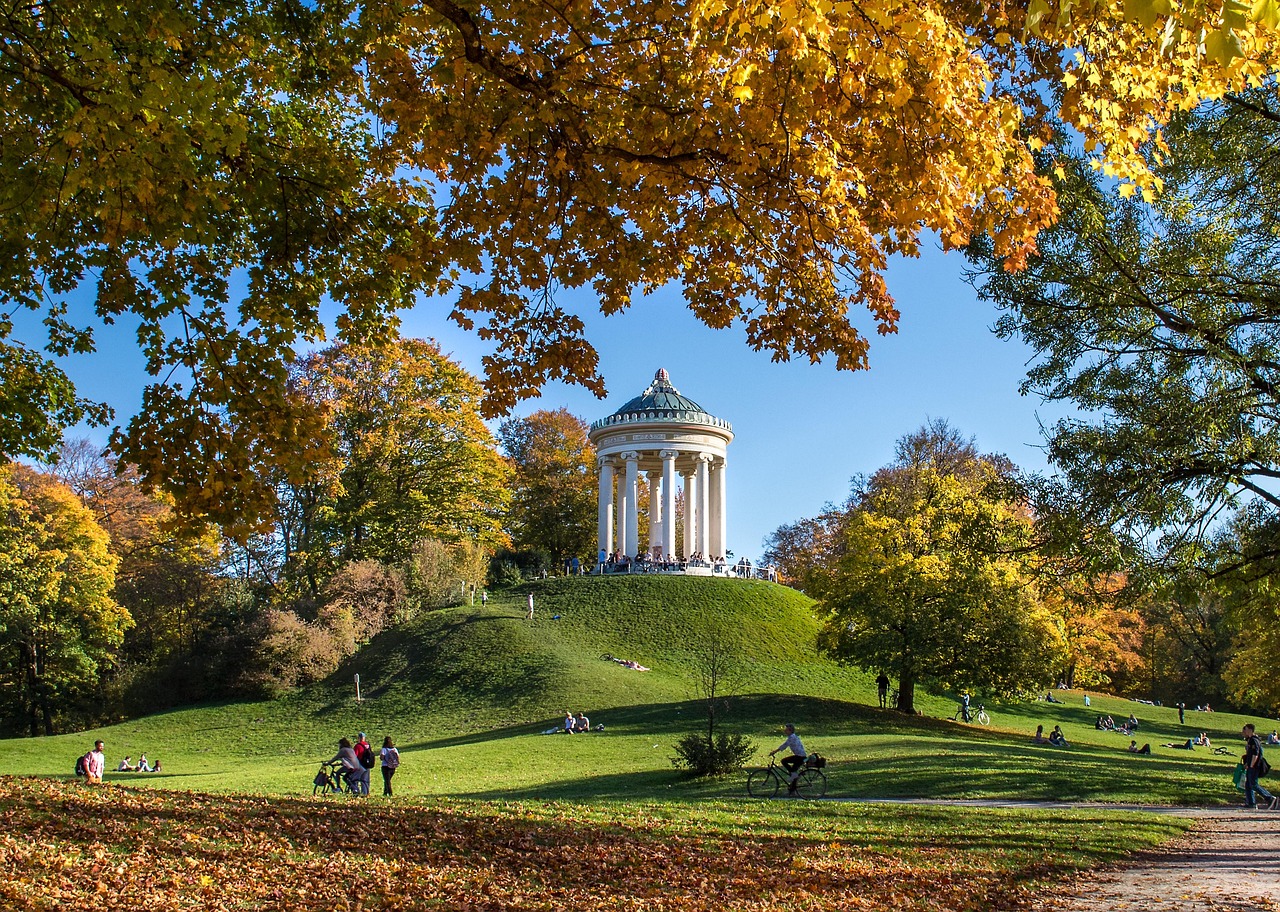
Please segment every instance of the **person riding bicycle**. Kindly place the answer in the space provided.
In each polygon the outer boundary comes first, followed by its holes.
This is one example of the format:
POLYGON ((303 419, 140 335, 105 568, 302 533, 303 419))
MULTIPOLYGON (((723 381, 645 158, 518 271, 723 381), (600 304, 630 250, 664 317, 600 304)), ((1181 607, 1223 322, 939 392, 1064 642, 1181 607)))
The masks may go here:
POLYGON ((793 725, 789 723, 784 726, 787 734, 787 739, 770 753, 771 757, 785 749, 790 749, 791 755, 782 759, 781 764, 789 774, 788 794, 796 793, 796 783, 800 774, 800 770, 804 767, 807 755, 804 747, 793 725))

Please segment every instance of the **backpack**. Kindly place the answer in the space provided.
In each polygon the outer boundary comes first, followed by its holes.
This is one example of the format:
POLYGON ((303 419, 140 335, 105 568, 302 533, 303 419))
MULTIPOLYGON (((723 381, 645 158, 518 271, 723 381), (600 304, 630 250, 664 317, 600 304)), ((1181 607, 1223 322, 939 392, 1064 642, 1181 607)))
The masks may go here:
POLYGON ((80 777, 88 776, 89 760, 89 754, 77 757, 75 764, 75 776, 80 777))
POLYGON ((805 764, 807 768, 822 769, 827 765, 827 760, 816 753, 811 753, 806 758, 805 764))
POLYGON ((375 764, 375 757, 370 746, 362 742, 357 754, 357 758, 362 767, 366 769, 372 768, 375 764))

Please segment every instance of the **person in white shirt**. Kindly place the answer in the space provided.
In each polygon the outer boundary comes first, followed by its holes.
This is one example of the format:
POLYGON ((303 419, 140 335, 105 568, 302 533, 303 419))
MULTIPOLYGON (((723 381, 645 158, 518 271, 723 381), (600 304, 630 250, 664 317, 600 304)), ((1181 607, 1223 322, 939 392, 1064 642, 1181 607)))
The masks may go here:
POLYGON ((790 775, 788 793, 792 795, 796 790, 796 782, 799 777, 799 771, 803 768, 807 754, 793 724, 785 724, 787 739, 770 753, 770 757, 785 749, 790 749, 791 755, 782 759, 781 763, 790 775))

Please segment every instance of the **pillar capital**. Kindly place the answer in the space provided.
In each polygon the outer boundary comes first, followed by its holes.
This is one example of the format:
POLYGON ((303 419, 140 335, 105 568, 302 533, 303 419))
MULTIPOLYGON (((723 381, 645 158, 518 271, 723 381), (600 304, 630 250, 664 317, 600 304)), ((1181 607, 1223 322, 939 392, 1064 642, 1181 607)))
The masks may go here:
POLYGON ((673 460, 679 457, 679 451, 670 449, 663 449, 658 452, 659 457, 663 460, 673 460))

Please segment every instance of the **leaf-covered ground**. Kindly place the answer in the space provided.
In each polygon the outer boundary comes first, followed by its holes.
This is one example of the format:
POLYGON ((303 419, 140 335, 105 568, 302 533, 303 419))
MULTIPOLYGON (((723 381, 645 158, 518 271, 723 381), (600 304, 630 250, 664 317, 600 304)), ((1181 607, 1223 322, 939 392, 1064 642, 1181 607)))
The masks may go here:
POLYGON ((36 910, 89 907, 108 910, 191 909, 387 910, 445 908, 463 910, 715 910, 983 910, 1023 908, 1041 886, 1175 834, 1186 824, 1175 819, 1073 810, 1056 814, 978 809, 873 806, 831 802, 714 802, 699 806, 620 802, 589 806, 562 803, 345 801, 207 795, 3 776, 0 780, 0 907, 36 910))

